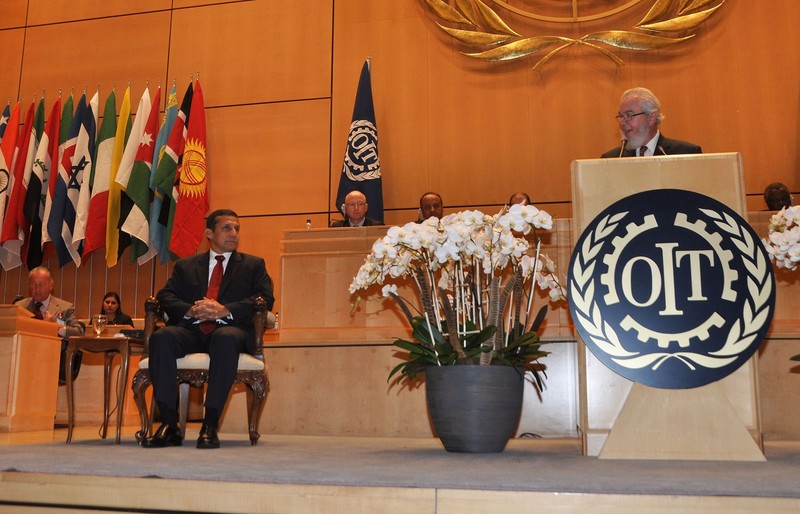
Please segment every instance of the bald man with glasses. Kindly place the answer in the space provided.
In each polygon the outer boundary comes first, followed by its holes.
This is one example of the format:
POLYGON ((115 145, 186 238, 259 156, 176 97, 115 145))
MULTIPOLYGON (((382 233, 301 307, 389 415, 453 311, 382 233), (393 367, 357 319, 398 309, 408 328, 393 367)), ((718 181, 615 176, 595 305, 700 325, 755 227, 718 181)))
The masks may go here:
POLYGON ((620 101, 619 110, 616 116, 620 128, 621 145, 614 148, 602 154, 602 158, 669 155, 680 154, 697 154, 702 153, 701 147, 695 144, 680 140, 668 138, 660 133, 659 127, 664 117, 661 111, 659 101, 651 91, 642 87, 638 87, 627 90, 623 93, 620 101))
POLYGON ((331 223, 331 227, 347 227, 374 226, 384 225, 380 221, 367 217, 368 205, 365 195, 359 191, 352 191, 345 196, 345 203, 341 206, 341 210, 345 217, 345 220, 335 220, 331 223))

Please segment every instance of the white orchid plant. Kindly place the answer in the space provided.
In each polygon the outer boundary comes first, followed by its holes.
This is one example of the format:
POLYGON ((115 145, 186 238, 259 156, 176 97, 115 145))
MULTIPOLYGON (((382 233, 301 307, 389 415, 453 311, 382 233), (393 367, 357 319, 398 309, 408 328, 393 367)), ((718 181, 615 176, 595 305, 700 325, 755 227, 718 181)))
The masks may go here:
POLYGON ((768 231, 768 236, 762 240, 771 259, 777 268, 785 268, 789 270, 795 270, 800 262, 800 206, 790 206, 772 215, 768 231))
MULTIPOLYGON (((772 215, 768 229, 768 236, 762 240, 772 261, 778 269, 796 270, 800 262, 800 206, 789 206, 772 215)), ((800 361, 800 354, 790 357, 794 361, 800 361)))
POLYGON ((411 381, 428 366, 459 364, 501 364, 517 366, 530 371, 540 387, 542 382, 536 360, 548 354, 540 350, 541 343, 537 333, 548 308, 543 306, 536 316, 530 316, 536 287, 548 292, 550 301, 563 301, 565 295, 552 260, 540 252, 542 232, 552 229, 552 216, 534 206, 516 204, 493 216, 477 211, 464 211, 446 216, 389 228, 385 237, 376 241, 350 286, 352 296, 375 285, 383 285, 382 296, 394 298, 413 328, 414 341, 399 339, 394 344, 409 353, 407 359, 392 370, 390 378, 398 373, 411 381), (419 294, 421 308, 415 317, 409 309, 410 302, 399 295, 396 282, 411 276, 419 294))

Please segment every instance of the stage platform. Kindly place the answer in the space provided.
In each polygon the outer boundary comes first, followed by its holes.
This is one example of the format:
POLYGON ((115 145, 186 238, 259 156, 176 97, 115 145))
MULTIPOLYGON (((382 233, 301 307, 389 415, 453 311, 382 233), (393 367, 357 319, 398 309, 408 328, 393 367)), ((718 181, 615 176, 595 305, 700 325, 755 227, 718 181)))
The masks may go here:
POLYGON ((800 512, 800 442, 770 442, 765 446, 766 462, 658 461, 605 460, 582 456, 578 439, 513 439, 502 454, 456 454, 445 452, 437 438, 382 438, 263 435, 257 447, 251 447, 245 436, 221 433, 222 449, 203 452, 193 447, 198 427, 190 427, 186 446, 162 449, 141 449, 128 432, 120 446, 98 438, 96 431, 83 426, 70 446, 64 443, 64 430, 54 431, 48 441, 34 444, 30 434, 0 449, 0 512, 208 512, 231 513, 413 513, 418 514, 529 513, 763 513, 800 512))

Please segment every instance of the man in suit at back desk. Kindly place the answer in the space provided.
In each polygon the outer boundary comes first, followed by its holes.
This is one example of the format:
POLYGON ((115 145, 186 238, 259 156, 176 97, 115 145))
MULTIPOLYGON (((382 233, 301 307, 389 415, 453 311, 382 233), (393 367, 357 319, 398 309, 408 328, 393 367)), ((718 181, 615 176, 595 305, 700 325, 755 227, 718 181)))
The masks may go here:
MULTIPOLYGON (((59 373, 59 384, 66 384, 65 364, 67 341, 70 336, 82 336, 85 332, 85 325, 76 319, 75 310, 72 304, 52 295, 54 284, 50 271, 45 267, 40 267, 33 268, 29 273, 29 297, 21 299, 17 303, 33 313, 35 318, 55 324, 57 335, 62 338, 62 343, 59 373)), ((77 352, 74 357, 72 370, 73 379, 77 378, 82 358, 82 352, 77 352)))
POLYGON ((155 331, 149 341, 150 373, 153 386, 153 397, 158 406, 162 423, 153 436, 142 441, 142 447, 154 448, 182 445, 183 438, 178 427, 176 378, 177 374, 177 359, 191 353, 209 353, 210 363, 205 402, 205 413, 196 448, 211 449, 220 447, 217 426, 236 376, 239 354, 249 351, 256 340, 252 323, 255 296, 263 297, 269 310, 273 308, 274 301, 272 281, 267 272, 263 258, 238 252, 240 226, 238 216, 233 210, 221 209, 208 214, 205 235, 210 242, 210 251, 178 260, 175 264, 172 275, 156 296, 167 318, 167 326, 155 331))
POLYGON ((345 196, 345 202, 341 207, 342 212, 345 216, 345 220, 335 220, 331 223, 331 227, 348 227, 371 226, 378 226, 383 224, 382 222, 374 219, 367 216, 368 209, 368 205, 366 197, 362 192, 353 190, 345 196))
POLYGON ((680 140, 665 137, 660 132, 659 127, 664 118, 660 108, 660 103, 651 91, 642 87, 637 87, 625 91, 622 95, 616 118, 619 124, 621 145, 602 154, 602 158, 617 157, 652 156, 683 154, 697 154, 702 153, 701 147, 695 144, 680 140))

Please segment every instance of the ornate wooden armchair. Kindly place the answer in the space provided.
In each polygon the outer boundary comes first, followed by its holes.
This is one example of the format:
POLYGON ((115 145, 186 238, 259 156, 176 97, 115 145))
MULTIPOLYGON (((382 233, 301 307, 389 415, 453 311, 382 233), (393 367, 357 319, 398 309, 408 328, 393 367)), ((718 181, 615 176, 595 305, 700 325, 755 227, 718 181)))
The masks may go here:
MULTIPOLYGON (((246 385, 249 437, 252 445, 256 445, 260 435, 257 430, 261 410, 269 385, 267 369, 262 352, 264 331, 275 323, 273 315, 267 310, 264 298, 256 297, 253 319, 256 339, 253 352, 240 354, 237 375, 234 383, 241 383, 246 385)), ((132 393, 141 418, 141 430, 136 433, 136 438, 139 443, 152 432, 152 407, 148 409, 145 391, 152 384, 149 372, 149 340, 161 317, 161 310, 158 301, 151 297, 145 303, 144 353, 132 382, 132 393)), ((185 435, 189 390, 189 386, 202 387, 208 379, 209 355, 204 353, 186 355, 178 360, 177 383, 180 389, 179 394, 180 401, 179 412, 181 434, 185 435)))

